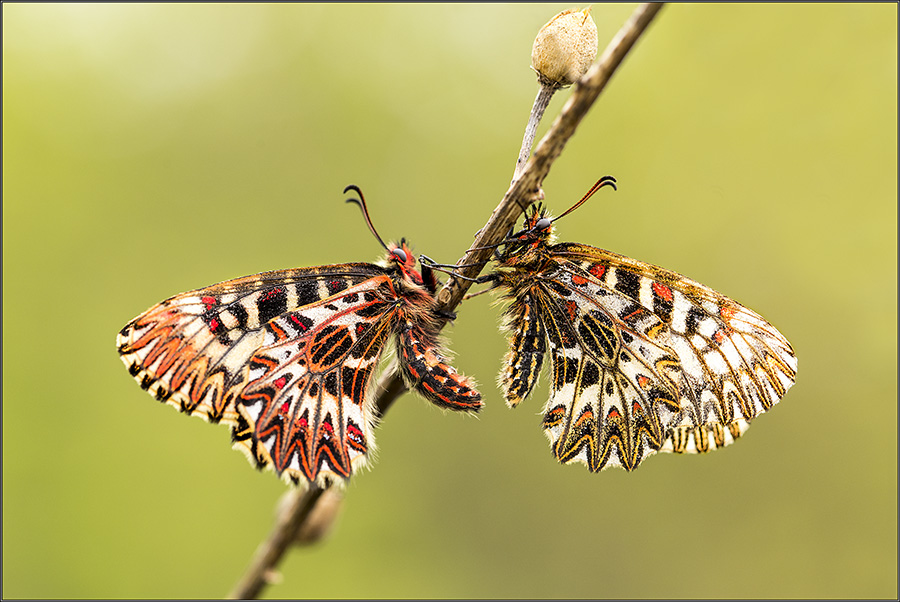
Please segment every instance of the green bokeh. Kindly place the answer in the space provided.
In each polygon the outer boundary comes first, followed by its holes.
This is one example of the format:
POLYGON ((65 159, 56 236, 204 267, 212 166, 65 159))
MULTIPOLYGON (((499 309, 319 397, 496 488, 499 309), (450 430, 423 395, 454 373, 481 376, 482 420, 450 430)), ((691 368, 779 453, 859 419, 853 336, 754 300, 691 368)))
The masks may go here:
MULTIPOLYGON (((384 238, 408 237, 420 253, 455 262, 506 190, 536 86, 528 61, 536 29, 566 5, 124 5, 4 4, 3 11, 3 597, 219 597, 229 591, 270 526, 282 484, 229 449, 228 430, 178 415, 141 392, 116 357, 114 335, 131 317, 174 293, 263 270, 378 258, 379 249, 354 208, 341 203, 345 184, 361 185, 384 238)), ((792 342, 800 360, 797 386, 736 445, 705 457, 652 457, 633 474, 556 465, 538 423, 546 386, 515 412, 504 407, 494 383, 505 348, 488 295, 467 302, 449 331, 458 368, 480 381, 488 405, 477 420, 443 413, 412 395, 401 399, 378 431, 378 462, 351 483, 336 529, 324 544, 292 552, 281 567, 285 580, 266 594, 281 597, 897 597, 897 5, 823 5, 674 5, 664 9, 595 105, 545 182, 547 204, 559 214, 605 173, 617 176, 619 192, 605 191, 558 225, 561 239, 593 244, 684 273, 745 303, 774 323, 792 342)), ((602 49, 634 5, 594 5, 602 49)), ((550 104, 551 118, 569 95, 563 91, 550 104)))

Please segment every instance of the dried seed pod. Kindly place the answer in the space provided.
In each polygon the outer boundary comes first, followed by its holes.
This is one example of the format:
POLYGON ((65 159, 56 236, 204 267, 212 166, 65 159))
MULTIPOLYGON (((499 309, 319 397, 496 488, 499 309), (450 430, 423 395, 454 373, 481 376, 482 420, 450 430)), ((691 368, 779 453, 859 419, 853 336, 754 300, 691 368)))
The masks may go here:
POLYGON ((559 13, 540 29, 535 39, 532 52, 532 67, 537 73, 542 84, 557 87, 569 86, 582 77, 596 58, 598 49, 596 25, 590 15, 590 6, 583 10, 569 9, 559 13))

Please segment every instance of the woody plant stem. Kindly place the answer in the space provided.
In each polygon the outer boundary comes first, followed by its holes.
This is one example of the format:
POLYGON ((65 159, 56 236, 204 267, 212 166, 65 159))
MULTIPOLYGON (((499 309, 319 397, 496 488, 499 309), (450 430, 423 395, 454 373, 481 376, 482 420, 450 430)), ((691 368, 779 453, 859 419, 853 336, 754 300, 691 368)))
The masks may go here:
MULTIPOLYGON (((475 279, 489 260, 493 245, 499 243, 529 205, 543 198, 542 184, 553 164, 624 58, 662 7, 662 3, 645 3, 638 6, 606 48, 600 58, 575 84, 570 97, 549 130, 519 173, 515 175, 508 190, 466 253, 457 263, 460 267, 457 272, 468 279, 475 279)), ((313 484, 304 492, 291 491, 281 508, 273 530, 257 551, 248 569, 228 597, 237 599, 254 599, 275 577, 275 567, 314 513, 318 504, 327 492, 313 484)), ((406 391, 394 360, 386 369, 376 387, 375 402, 379 415, 383 416, 399 396, 406 391)), ((459 304, 472 284, 471 280, 452 277, 437 294, 438 310, 452 312, 459 304)), ((536 123, 530 123, 527 129, 536 130, 536 123)))

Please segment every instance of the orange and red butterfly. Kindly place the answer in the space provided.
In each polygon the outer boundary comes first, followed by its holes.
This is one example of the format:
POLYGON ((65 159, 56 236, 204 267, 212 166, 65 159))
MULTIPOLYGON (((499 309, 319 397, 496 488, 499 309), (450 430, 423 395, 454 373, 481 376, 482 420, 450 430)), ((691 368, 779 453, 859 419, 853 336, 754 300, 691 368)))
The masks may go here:
POLYGON ((234 446, 244 451, 259 468, 270 467, 285 480, 301 485, 314 482, 322 486, 343 481, 365 464, 374 445, 375 408, 370 386, 378 361, 391 338, 395 342, 401 372, 410 387, 439 407, 468 412, 479 411, 482 398, 471 382, 446 363, 438 339, 439 317, 434 296, 438 282, 430 268, 416 269, 416 260, 406 243, 385 245, 371 223, 362 193, 355 185, 344 190, 357 192, 360 199, 347 199, 360 205, 367 223, 388 254, 380 264, 352 263, 273 271, 231 280, 166 299, 129 322, 117 336, 120 357, 136 380, 160 401, 211 422, 231 425, 234 446))

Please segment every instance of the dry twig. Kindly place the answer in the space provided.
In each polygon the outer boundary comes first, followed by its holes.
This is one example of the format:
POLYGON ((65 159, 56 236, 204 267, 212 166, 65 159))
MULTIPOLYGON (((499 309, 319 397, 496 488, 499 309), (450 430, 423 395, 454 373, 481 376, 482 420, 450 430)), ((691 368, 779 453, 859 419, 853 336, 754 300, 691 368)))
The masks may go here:
MULTIPOLYGON (((518 177, 514 178, 508 190, 484 227, 476 236, 470 248, 457 264, 476 266, 459 268, 459 274, 470 279, 476 278, 490 258, 491 246, 499 243, 529 205, 543 197, 541 186, 553 163, 628 52, 664 4, 646 2, 638 7, 607 47, 600 58, 574 86, 571 96, 518 177)), ((312 513, 324 492, 313 484, 305 493, 292 492, 289 500, 282 509, 271 534, 260 546, 247 571, 231 593, 230 598, 245 599, 256 598, 272 579, 279 561, 312 513)), ((396 369, 396 364, 391 364, 384 372, 376 388, 376 406, 382 416, 406 389, 396 369)), ((437 295, 439 309, 451 311, 459 305, 472 283, 467 279, 451 277, 437 295)))

